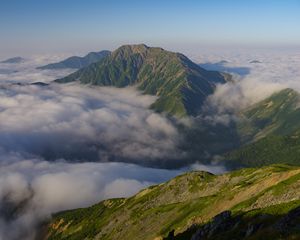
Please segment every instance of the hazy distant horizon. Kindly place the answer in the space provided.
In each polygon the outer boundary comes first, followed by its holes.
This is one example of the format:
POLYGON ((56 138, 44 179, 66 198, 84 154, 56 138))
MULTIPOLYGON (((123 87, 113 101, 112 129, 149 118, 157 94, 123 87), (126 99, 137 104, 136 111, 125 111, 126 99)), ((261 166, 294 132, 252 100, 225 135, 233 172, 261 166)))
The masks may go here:
POLYGON ((200 48, 234 48, 238 47, 269 48, 300 48, 300 31, 298 31, 300 20, 300 2, 296 0, 280 1, 260 0, 237 1, 229 0, 195 1, 191 0, 183 1, 139 1, 133 0, 129 2, 117 0, 108 1, 95 0, 79 1, 63 0, 39 1, 35 0, 19 1, 2 0, 0 10, 0 24, 1 36, 0 59, 16 56, 27 56, 37 54, 84 54, 88 52, 105 49, 112 50, 123 44, 144 43, 151 46, 158 46, 171 50, 185 53, 194 51, 200 48))
POLYGON ((51 49, 47 49, 31 51, 22 51, 0 52, 0 62, 9 58, 16 57, 33 58, 37 56, 46 57, 56 57, 59 59, 63 59, 70 56, 83 56, 90 52, 95 52, 105 50, 114 51, 119 47, 123 45, 132 44, 145 44, 150 47, 161 47, 167 50, 182 53, 189 57, 197 56, 198 55, 211 53, 214 54, 220 53, 220 55, 225 52, 234 52, 238 53, 242 51, 243 52, 255 53, 256 52, 300 52, 300 45, 261 45, 218 45, 196 44, 190 44, 174 45, 166 43, 159 44, 144 42, 125 42, 114 45, 104 44, 100 44, 93 46, 88 45, 81 48, 76 48, 72 49, 68 48, 59 48, 51 51, 51 49))

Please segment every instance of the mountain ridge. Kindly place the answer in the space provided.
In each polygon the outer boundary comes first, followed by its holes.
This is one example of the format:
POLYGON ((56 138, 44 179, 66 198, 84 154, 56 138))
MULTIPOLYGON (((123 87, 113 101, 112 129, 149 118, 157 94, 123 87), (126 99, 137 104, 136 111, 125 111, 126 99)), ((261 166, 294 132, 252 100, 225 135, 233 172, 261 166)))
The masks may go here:
MULTIPOLYGON (((277 216, 288 215, 291 210, 300 206, 300 195, 295 189, 300 185, 300 168, 286 165, 274 165, 258 169, 256 168, 243 169, 221 175, 214 175, 210 173, 201 171, 194 171, 177 176, 165 183, 149 187, 129 198, 123 198, 106 200, 87 208, 65 211, 54 215, 48 226, 47 239, 121 239, 170 239, 218 239, 216 238, 196 238, 195 234, 205 227, 205 229, 216 228, 211 225, 207 228, 208 224, 220 214, 224 217, 224 213, 229 211, 232 218, 240 219, 235 225, 239 222, 248 221, 247 216, 261 216, 253 220, 252 225, 247 227, 245 232, 240 232, 235 228, 230 230, 237 234, 231 236, 237 236, 241 234, 245 237, 239 239, 262 239, 254 238, 255 234, 259 233, 260 227, 256 227, 246 235, 247 231, 259 223, 267 226, 268 222, 263 222, 263 215, 268 214, 268 220, 272 215, 277 216), (184 238, 178 237, 185 233, 189 235, 184 238), (243 220, 238 216, 246 216, 243 220)), ((226 229, 220 228, 217 233, 221 236, 226 229)), ((228 237, 219 239, 233 239, 228 237)), ((300 236, 299 230, 296 236, 300 236)), ((276 236, 277 232, 272 235, 276 236)))
POLYGON ((97 52, 91 52, 86 55, 82 57, 77 56, 73 56, 59 62, 55 63, 52 63, 42 66, 36 68, 38 69, 44 70, 49 69, 64 69, 68 68, 73 69, 79 69, 87 66, 100 60, 110 54, 110 51, 104 50, 103 51, 97 52))
POLYGON ((296 91, 290 88, 285 88, 285 89, 278 91, 274 93, 269 97, 253 105, 242 111, 242 118, 243 118, 250 123, 247 127, 249 127, 251 135, 252 134, 256 140, 257 139, 272 133, 282 135, 290 134, 296 130, 300 129, 300 122, 296 121, 300 118, 300 94, 296 91))
POLYGON ((224 154, 222 162, 223 163, 231 167, 257 167, 270 164, 281 163, 300 165, 300 158, 298 158, 300 151, 300 94, 296 91, 290 88, 287 88, 274 93, 269 97, 245 109, 241 114, 241 119, 238 128, 241 137, 244 138, 244 144, 238 148, 225 154, 224 154))
POLYGON ((9 64, 17 63, 21 63, 25 61, 25 59, 21 57, 12 57, 14 58, 10 58, 0 62, 1 63, 11 63, 9 64))

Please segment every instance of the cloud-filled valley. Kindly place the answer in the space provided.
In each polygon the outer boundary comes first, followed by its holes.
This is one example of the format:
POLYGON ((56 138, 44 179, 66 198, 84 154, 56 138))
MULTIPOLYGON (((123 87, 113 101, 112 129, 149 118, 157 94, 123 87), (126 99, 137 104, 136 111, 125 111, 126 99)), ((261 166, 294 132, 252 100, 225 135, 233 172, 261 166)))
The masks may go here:
MULTIPOLYGON (((108 198, 130 196, 146 186, 166 181, 184 170, 169 170, 141 167, 137 165, 122 163, 110 163, 110 161, 121 161, 134 162, 144 165, 152 165, 151 161, 163 162, 169 159, 177 161, 183 154, 176 147, 180 137, 173 123, 165 117, 148 109, 151 104, 155 101, 156 97, 144 95, 133 88, 121 89, 92 87, 75 84, 62 85, 54 84, 43 86, 29 84, 33 82, 49 82, 70 72, 69 70, 57 71, 42 71, 35 68, 42 63, 38 60, 17 64, 4 64, 3 69, 9 67, 13 70, 0 73, 0 186, 0 239, 33 239, 35 234, 34 228, 52 213, 62 210, 87 206, 108 198), (13 225, 16 231, 11 231, 13 225)), ((221 171, 218 167, 212 171, 221 171)))
MULTIPOLYGON (((176 120, 154 112, 148 108, 156 100, 155 96, 144 95, 134 88, 116 89, 80 85, 76 83, 63 85, 52 83, 46 86, 33 85, 27 84, 34 82, 50 82, 55 79, 66 75, 73 70, 37 70, 36 67, 55 59, 38 58, 19 64, 0 64, 0 239, 33 239, 35 233, 32 229, 53 212, 87 206, 108 198, 130 196, 145 187, 165 181, 189 169, 211 171, 217 174, 227 170, 222 166, 197 164, 189 165, 184 168, 170 170, 158 168, 174 166, 188 154, 178 147, 183 138, 176 126, 176 120), (16 231, 11 231, 13 225, 16 231)), ((287 87, 291 87, 300 90, 300 55, 296 53, 267 52, 262 54, 254 54, 250 52, 242 52, 239 54, 223 53, 193 55, 193 59, 201 64, 229 72, 234 75, 234 81, 218 86, 215 93, 207 101, 206 108, 215 110, 213 115, 203 117, 211 124, 217 122, 225 125, 234 120, 236 112, 268 96, 275 91, 287 87), (253 60, 258 60, 262 63, 249 63, 253 60)), ((195 119, 185 119, 187 124, 200 123, 195 119)))
POLYGON ((176 151, 176 142, 179 137, 176 129, 168 119, 147 109, 155 98, 150 96, 144 95, 133 89, 94 88, 75 85, 62 85, 54 84, 49 86, 40 86, 28 85, 24 86, 14 85, 3 85, 0 97, 0 128, 1 132, 0 145, 8 151, 16 151, 41 156, 52 161, 59 158, 77 161, 112 161, 118 159, 130 159, 142 162, 153 159, 166 159, 169 155, 180 156, 176 151))

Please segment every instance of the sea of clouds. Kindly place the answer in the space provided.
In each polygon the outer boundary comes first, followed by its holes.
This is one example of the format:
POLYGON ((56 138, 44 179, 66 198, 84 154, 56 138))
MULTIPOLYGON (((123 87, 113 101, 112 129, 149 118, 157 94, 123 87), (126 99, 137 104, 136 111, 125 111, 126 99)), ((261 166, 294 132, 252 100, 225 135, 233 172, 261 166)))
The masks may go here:
POLYGON ((53 84, 47 86, 31 85, 29 83, 38 82, 49 83, 53 80, 71 73, 74 70, 37 70, 36 67, 45 63, 45 58, 37 58, 18 64, 0 64, 0 123, 0 239, 33 239, 36 233, 35 229, 38 224, 55 212, 68 209, 88 206, 107 198, 129 196, 150 185, 160 183, 179 174, 182 170, 167 170, 141 167, 137 165, 111 162, 123 160, 148 165, 154 160, 163 162, 167 157, 176 159, 181 156, 176 147, 179 136, 176 129, 168 119, 148 109, 149 105, 155 101, 156 97, 143 95, 133 88, 124 89, 104 88, 85 86, 74 84, 63 85, 53 84))
MULTIPOLYGON (((36 233, 34 229, 42 221, 50 217, 53 212, 69 209, 88 206, 106 198, 130 196, 145 187, 165 181, 185 171, 192 169, 210 171, 217 174, 227 170, 221 166, 208 166, 196 164, 180 169, 168 169, 150 168, 146 166, 165 167, 180 160, 186 154, 178 149, 178 145, 182 139, 173 121, 150 110, 149 106, 155 101, 156 97, 143 95, 133 88, 122 89, 93 87, 74 84, 61 85, 52 83, 47 86, 29 85, 33 82, 49 82, 70 73, 74 70, 37 70, 36 67, 57 60, 57 57, 36 57, 21 64, 0 64, 0 239, 33 239, 36 233)), ((226 71, 234 74, 234 81, 217 87, 215 94, 209 98, 206 107, 214 109, 218 113, 208 120, 226 124, 233 119, 233 113, 254 103, 282 88, 291 87, 300 90, 300 52, 279 52, 269 51, 257 53, 242 51, 242 52, 192 55, 194 60, 207 69, 226 71), (249 63, 254 59, 261 63, 249 63)))
POLYGON ((290 49, 259 49, 251 48, 249 49, 231 49, 220 51, 204 51, 200 54, 192 53, 192 59, 197 62, 203 67, 210 70, 216 70, 230 73, 233 77, 233 81, 222 85, 218 85, 215 93, 208 98, 206 107, 213 111, 214 115, 207 118, 213 122, 228 124, 231 121, 236 121, 236 113, 243 109, 264 99, 277 91, 287 88, 292 88, 300 92, 300 48, 290 49))

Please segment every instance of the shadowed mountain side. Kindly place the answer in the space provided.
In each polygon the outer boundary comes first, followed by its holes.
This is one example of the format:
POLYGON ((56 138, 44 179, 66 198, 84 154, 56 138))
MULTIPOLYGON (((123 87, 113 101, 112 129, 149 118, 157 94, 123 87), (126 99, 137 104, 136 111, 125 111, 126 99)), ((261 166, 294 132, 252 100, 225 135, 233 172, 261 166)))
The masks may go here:
POLYGON ((222 163, 231 168, 250 167, 258 167, 265 166, 270 164, 279 163, 291 164, 300 166, 300 136, 299 132, 292 135, 285 136, 273 135, 265 137, 253 143, 248 144, 237 149, 224 155, 224 159, 222 163))
POLYGON ((233 239, 256 240, 262 239, 267 240, 300 239, 300 201, 293 201, 288 204, 284 203, 261 209, 249 211, 249 212, 238 214, 234 214, 230 211, 225 211, 217 215, 208 223, 198 226, 197 225, 193 226, 186 231, 175 236, 173 231, 170 232, 168 237, 163 240, 185 240, 189 239, 194 240, 229 240, 233 239))
POLYGON ((236 123, 233 121, 226 125, 222 123, 211 124, 209 121, 198 120, 196 119, 193 125, 188 127, 179 125, 179 130, 183 137, 183 141, 180 142, 179 148, 183 151, 187 153, 187 159, 183 160, 191 163, 198 161, 202 163, 209 164, 213 161, 215 161, 215 157, 229 151, 237 148, 241 146, 241 142, 239 132, 238 132, 236 123))

